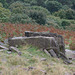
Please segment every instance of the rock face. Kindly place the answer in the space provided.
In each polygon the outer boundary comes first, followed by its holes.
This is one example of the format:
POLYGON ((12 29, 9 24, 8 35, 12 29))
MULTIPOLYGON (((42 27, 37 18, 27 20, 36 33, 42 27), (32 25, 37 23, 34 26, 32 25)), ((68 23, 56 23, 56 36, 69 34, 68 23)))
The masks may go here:
POLYGON ((68 59, 69 58, 73 60, 75 60, 75 51, 73 51, 68 49, 64 50, 66 51, 66 55, 68 59))
POLYGON ((19 45, 17 46, 22 45, 26 45, 27 44, 32 45, 36 47, 44 49, 53 48, 57 48, 57 45, 56 45, 54 37, 48 37, 39 36, 35 37, 19 37, 9 38, 8 42, 9 40, 9 46, 15 46, 19 45))
POLYGON ((9 46, 13 46, 26 45, 27 44, 32 45, 39 48, 44 49, 50 49, 48 50, 52 49, 56 52, 54 53, 59 53, 59 51, 60 51, 65 54, 65 47, 64 43, 63 38, 62 36, 55 33, 41 32, 34 32, 26 31, 25 34, 26 37, 18 37, 10 38, 8 39, 9 45, 9 46))
POLYGON ((65 47, 64 40, 62 36, 55 33, 43 32, 37 32, 25 31, 25 36, 28 37, 43 36, 48 37, 54 37, 56 42, 57 42, 58 45, 61 52, 62 51, 65 55, 65 47))
POLYGON ((31 45, 37 47, 41 49, 47 54, 50 56, 50 55, 54 57, 58 57, 62 58, 65 62, 70 63, 68 59, 65 55, 65 47, 64 43, 63 38, 62 36, 55 33, 51 33, 39 32, 31 32, 27 31, 26 33, 25 31, 25 37, 18 37, 10 38, 8 39, 9 45, 9 47, 13 46, 16 47, 20 45, 27 45, 25 44, 31 45))

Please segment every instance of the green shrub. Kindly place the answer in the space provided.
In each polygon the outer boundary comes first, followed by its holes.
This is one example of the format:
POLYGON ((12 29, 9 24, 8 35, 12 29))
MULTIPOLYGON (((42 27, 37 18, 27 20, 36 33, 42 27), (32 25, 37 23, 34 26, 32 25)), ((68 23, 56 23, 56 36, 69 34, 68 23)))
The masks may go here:
POLYGON ((11 14, 10 10, 8 9, 3 8, 2 4, 1 3, 0 10, 0 22, 8 22, 9 20, 9 18, 11 14))
POLYGON ((24 5, 22 2, 18 1, 17 1, 13 3, 9 6, 9 8, 12 12, 13 13, 23 13, 23 9, 24 5))
POLYGON ((30 17, 35 20, 38 24, 43 24, 43 26, 46 22, 46 16, 43 12, 39 11, 35 11, 37 10, 33 11, 30 11, 29 17, 30 17))
POLYGON ((75 10, 69 9, 67 10, 66 11, 66 19, 75 19, 75 10))
POLYGON ((65 29, 66 26, 70 26, 70 22, 66 20, 63 20, 61 24, 64 29, 65 29))
POLYGON ((54 13, 55 16, 59 16, 60 18, 67 19, 71 19, 69 20, 74 19, 75 19, 75 10, 69 9, 65 10, 59 10, 59 11, 54 13))
POLYGON ((70 43, 69 47, 70 47, 71 50, 75 50, 75 42, 73 43, 74 42, 70 43))
POLYGON ((54 13, 54 16, 60 17, 62 20, 62 18, 65 19, 66 18, 66 14, 65 10, 59 10, 59 11, 54 13))
POLYGON ((47 1, 46 3, 46 7, 50 12, 54 12, 60 10, 58 9, 62 8, 62 4, 56 1, 47 1))
POLYGON ((55 27, 56 28, 62 28, 61 24, 62 22, 62 20, 58 17, 57 17, 50 15, 51 16, 47 16, 47 23, 50 27, 50 25, 55 27))
POLYGON ((0 3, 0 7, 3 7, 2 3, 0 3))
POLYGON ((68 5, 64 5, 63 4, 62 9, 65 10, 69 9, 68 5))
POLYGON ((10 18, 10 22, 13 23, 24 23, 22 24, 26 23, 30 23, 31 22, 31 18, 29 18, 26 14, 22 14, 16 13, 18 14, 12 14, 10 18))
POLYGON ((50 15, 50 13, 46 8, 39 6, 32 6, 30 7, 31 6, 23 8, 25 9, 26 14, 30 13, 31 11, 35 11, 35 9, 38 13, 38 11, 43 12, 44 12, 46 16, 49 15, 50 15))

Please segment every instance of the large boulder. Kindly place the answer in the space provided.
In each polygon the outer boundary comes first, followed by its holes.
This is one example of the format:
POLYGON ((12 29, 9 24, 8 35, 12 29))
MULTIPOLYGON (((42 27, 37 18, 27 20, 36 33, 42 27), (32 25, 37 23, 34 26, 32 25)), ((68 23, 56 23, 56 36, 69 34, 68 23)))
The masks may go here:
POLYGON ((9 45, 9 46, 13 46, 26 45, 26 44, 30 45, 43 49, 47 49, 48 50, 53 49, 56 54, 58 55, 59 53, 59 48, 57 43, 56 42, 54 37, 49 37, 41 36, 37 36, 35 37, 18 37, 10 38, 8 39, 9 45))
POLYGON ((68 59, 69 58, 75 60, 75 51, 73 51, 68 49, 64 50, 67 52, 65 53, 68 59))
POLYGON ((30 37, 34 36, 32 37, 39 36, 52 37, 54 37, 56 41, 58 44, 60 50, 65 54, 65 47, 64 40, 62 36, 55 33, 43 32, 37 32, 25 31, 25 35, 26 37, 30 37))
POLYGON ((9 46, 13 46, 26 45, 27 44, 35 46, 39 48, 46 49, 52 47, 50 48, 57 47, 57 45, 56 45, 54 37, 46 37, 38 36, 36 37, 18 37, 10 38, 8 39, 9 45, 9 46))

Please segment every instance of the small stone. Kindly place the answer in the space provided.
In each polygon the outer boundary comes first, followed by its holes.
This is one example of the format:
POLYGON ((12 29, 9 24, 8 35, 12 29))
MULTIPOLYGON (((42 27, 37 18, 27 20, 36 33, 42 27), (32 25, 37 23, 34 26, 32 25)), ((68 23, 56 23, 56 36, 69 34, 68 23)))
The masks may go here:
POLYGON ((44 58, 41 58, 41 61, 46 61, 48 59, 44 58))
POLYGON ((52 66, 56 65, 56 63, 52 62, 49 64, 52 66))
POLYGON ((4 43, 0 42, 0 45, 4 45, 4 43))
POLYGON ((35 69, 35 67, 28 67, 28 69, 35 69))
POLYGON ((28 54, 32 57, 34 56, 32 54, 28 54))
POLYGON ((8 44, 8 39, 5 39, 4 42, 6 44, 8 44))
POLYGON ((23 70, 29 70, 27 68, 23 68, 23 70))
POLYGON ((75 72, 72 74, 75 75, 75 72))
POLYGON ((19 50, 18 48, 11 46, 10 45, 9 50, 17 52, 19 56, 22 54, 19 50))
POLYGON ((0 60, 3 62, 6 62, 8 60, 5 58, 0 60))
POLYGON ((42 72, 46 75, 48 73, 44 70, 39 70, 42 72))
POLYGON ((8 54, 11 54, 11 51, 7 51, 8 54))
POLYGON ((71 73, 66 72, 65 75, 71 75, 71 73))
POLYGON ((8 48, 4 46, 0 45, 0 49, 4 49, 8 50, 8 48))
POLYGON ((17 53, 19 54, 20 57, 22 54, 22 52, 17 53))
POLYGON ((49 49, 49 51, 51 55, 51 56, 56 58, 57 56, 55 52, 53 52, 55 51, 51 49, 50 51, 49 49))

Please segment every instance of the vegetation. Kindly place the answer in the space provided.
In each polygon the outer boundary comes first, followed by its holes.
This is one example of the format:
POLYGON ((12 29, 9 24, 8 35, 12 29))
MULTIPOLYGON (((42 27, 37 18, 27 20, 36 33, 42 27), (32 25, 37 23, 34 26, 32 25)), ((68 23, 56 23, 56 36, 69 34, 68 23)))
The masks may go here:
POLYGON ((75 50, 75 43, 73 42, 69 44, 69 46, 71 50, 75 50))
POLYGON ((21 47, 23 46, 19 47, 19 49, 22 53, 22 54, 21 56, 17 55, 17 53, 12 52, 11 54, 7 54, 7 53, 6 51, 2 52, 0 52, 0 57, 1 55, 0 60, 0 74, 7 75, 5 74, 10 75, 44 75, 44 74, 48 75, 52 74, 50 75, 59 75, 59 74, 63 75, 67 73, 74 75, 73 74, 74 71, 75 73, 75 67, 74 65, 70 66, 72 65, 66 65, 62 63, 64 62, 60 59, 58 59, 50 57, 47 55, 42 51, 41 51, 38 49, 34 47, 26 46, 21 47), (48 60, 44 61, 41 61, 42 58, 46 58, 48 60))
POLYGON ((62 4, 56 1, 47 1, 46 4, 46 8, 51 12, 55 12, 62 8, 62 4))
POLYGON ((32 23, 37 24, 49 26, 51 26, 51 25, 57 28, 63 29, 74 30, 75 28, 75 6, 74 8, 75 4, 75 0, 70 0, 72 1, 68 0, 40 0, 42 1, 38 0, 9 0, 11 1, 7 0, 0 0, 0 13, 1 11, 0 16, 0 22, 17 23, 26 24, 24 23, 34 24, 32 23))
POLYGON ((7 9, 3 8, 3 6, 0 2, 0 22, 8 22, 9 18, 11 15, 11 13, 9 9, 7 9))
MULTIPOLYGON (((44 32, 50 32, 59 34, 63 36, 64 38, 65 44, 69 46, 70 49, 75 50, 75 0, 0 0, 0 41, 2 42, 9 37, 18 36, 25 36, 24 32, 27 31, 44 32)), ((0 52, 0 75, 46 75, 44 74, 49 75, 67 75, 67 73, 71 74, 71 75, 75 72, 75 68, 74 64, 68 65, 63 64, 63 61, 60 59, 50 57, 40 50, 34 47, 26 46, 20 46, 19 49, 22 53, 22 56, 20 56, 13 52, 10 55, 9 53, 11 52, 3 51, 5 52, 0 52), (41 61, 41 58, 45 58, 48 60, 44 61, 41 61)), ((75 64, 75 61, 74 62, 75 64)))
MULTIPOLYGON (((72 39, 74 44, 75 42, 75 32, 74 31, 70 31, 57 29, 51 26, 46 27, 48 26, 37 25, 36 23, 36 25, 32 24, 18 24, 4 23, 5 24, 1 23, 0 26, 0 35, 1 33, 0 37, 3 42, 3 39, 10 37, 17 36, 25 36, 24 32, 26 31, 30 31, 41 32, 48 32, 57 33, 63 36, 65 40, 65 44, 70 44, 69 40, 71 39, 71 41, 72 39)), ((67 29, 67 26, 66 27, 67 29)))
POLYGON ((54 12, 56 13, 53 15, 58 16, 61 18, 68 19, 74 19, 75 21, 75 11, 71 9, 69 9, 65 11, 63 10, 59 10, 58 12, 54 12))

